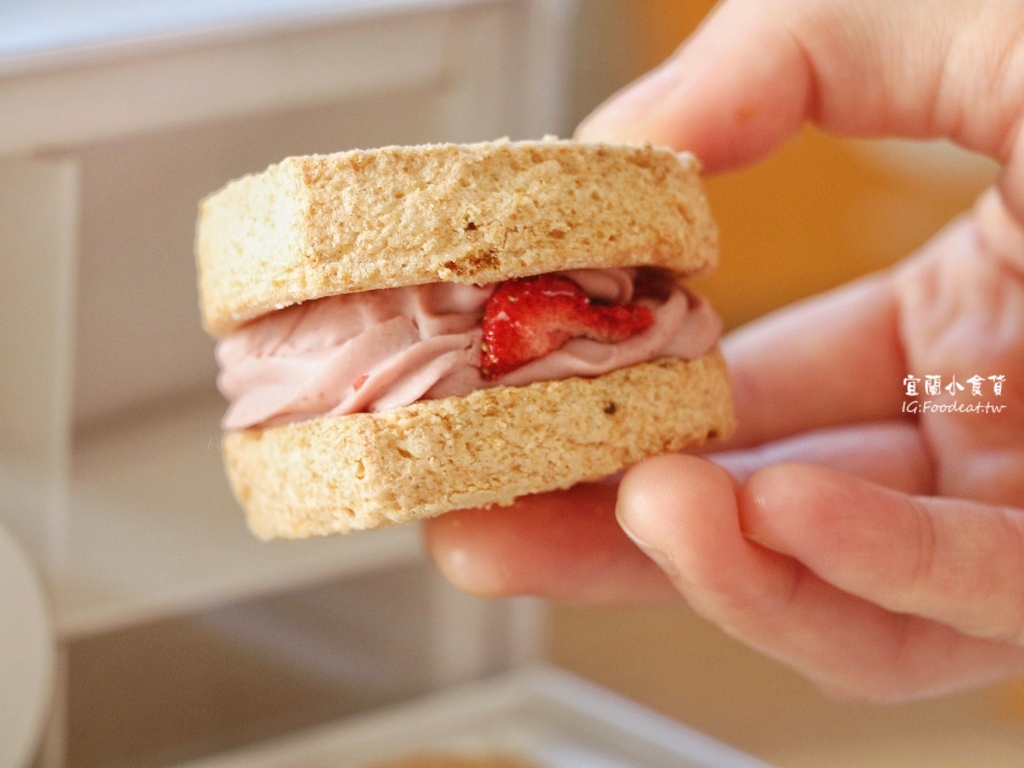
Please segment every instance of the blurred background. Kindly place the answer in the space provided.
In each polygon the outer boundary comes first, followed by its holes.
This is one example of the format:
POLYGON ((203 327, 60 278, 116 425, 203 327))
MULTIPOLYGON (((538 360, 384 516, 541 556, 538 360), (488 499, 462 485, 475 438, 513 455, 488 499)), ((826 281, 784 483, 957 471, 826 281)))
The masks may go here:
MULTIPOLYGON (((329 541, 261 545, 251 541, 226 490, 216 450, 221 402, 213 388, 212 342, 199 328, 191 241, 197 201, 227 180, 292 154, 395 143, 572 134, 573 126, 606 97, 664 59, 710 12, 708 0, 352 0, 123 2, 119 0, 13 0, 0 7, 0 293, 0 519, 35 562, 51 614, 53 701, 41 718, 41 766, 165 766, 387 705, 416 694, 541 660, 553 662, 781 767, 1021 765, 1024 752, 1024 690, 1013 682, 931 702, 879 708, 831 700, 785 669, 736 643, 683 608, 603 609, 470 599, 451 593, 422 561, 414 529, 329 541)), ((721 267, 698 283, 731 327, 897 261, 970 204, 995 175, 994 164, 939 143, 838 140, 808 128, 772 158, 747 170, 706 180, 721 236, 721 267)))

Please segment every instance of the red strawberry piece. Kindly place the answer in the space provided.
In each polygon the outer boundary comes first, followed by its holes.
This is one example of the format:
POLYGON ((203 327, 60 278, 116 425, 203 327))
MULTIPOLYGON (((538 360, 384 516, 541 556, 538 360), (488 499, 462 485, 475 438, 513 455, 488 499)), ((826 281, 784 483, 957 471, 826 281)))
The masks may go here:
POLYGON ((583 337, 605 342, 622 341, 648 328, 653 322, 653 315, 648 307, 635 305, 612 305, 593 303, 579 287, 568 278, 553 274, 513 279, 500 283, 486 302, 483 323, 483 343, 480 374, 487 380, 494 380, 533 360, 552 352, 573 338, 583 337))

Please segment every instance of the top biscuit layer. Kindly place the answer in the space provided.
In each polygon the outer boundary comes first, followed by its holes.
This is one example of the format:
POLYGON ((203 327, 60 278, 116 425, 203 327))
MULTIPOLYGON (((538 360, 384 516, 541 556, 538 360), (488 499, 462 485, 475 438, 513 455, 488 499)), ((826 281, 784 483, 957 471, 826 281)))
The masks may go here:
POLYGON ((343 293, 443 281, 481 284, 562 269, 654 265, 685 275, 714 265, 717 257, 717 235, 699 180, 699 165, 692 156, 645 145, 605 145, 549 140, 393 147, 289 158, 260 173, 235 180, 202 202, 196 240, 203 321, 208 330, 218 337, 261 314, 306 300, 343 293))

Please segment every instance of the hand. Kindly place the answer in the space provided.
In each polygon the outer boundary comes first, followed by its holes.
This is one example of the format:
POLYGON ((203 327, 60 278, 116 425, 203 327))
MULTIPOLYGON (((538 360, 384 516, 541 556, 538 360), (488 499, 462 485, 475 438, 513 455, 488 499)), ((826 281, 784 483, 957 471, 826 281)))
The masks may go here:
POLYGON ((729 633, 790 665, 836 695, 888 701, 936 694, 1024 673, 1024 28, 1024 7, 1016 0, 945 0, 927 3, 885 0, 730 0, 664 65, 610 100, 579 128, 582 140, 648 141, 693 150, 711 174, 754 162, 778 148, 807 119, 838 135, 948 137, 1003 164, 999 181, 975 206, 900 265, 762 319, 728 336, 721 344, 731 368, 740 430, 721 453, 705 458, 675 455, 653 458, 629 470, 621 480, 523 500, 514 508, 456 513, 430 521, 426 543, 443 573, 462 589, 489 595, 526 594, 597 603, 683 599, 729 633), (1000 413, 905 412, 907 374, 967 382, 972 376, 1005 375, 1001 394, 959 400, 1004 406, 1000 413))

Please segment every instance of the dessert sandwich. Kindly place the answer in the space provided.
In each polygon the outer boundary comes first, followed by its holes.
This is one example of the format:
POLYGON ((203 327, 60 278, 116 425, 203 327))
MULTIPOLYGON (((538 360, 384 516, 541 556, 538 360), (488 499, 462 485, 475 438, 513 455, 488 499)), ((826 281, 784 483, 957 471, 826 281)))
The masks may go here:
POLYGON ((234 181, 202 202, 196 239, 202 317, 206 329, 218 339, 219 387, 228 400, 222 445, 228 476, 253 532, 263 538, 334 534, 405 522, 462 508, 509 504, 518 497, 606 477, 650 455, 684 449, 734 429, 727 372, 717 346, 723 325, 706 300, 681 284, 684 277, 714 267, 718 240, 693 156, 646 145, 602 145, 547 139, 542 141, 396 147, 289 158, 261 172, 234 181))

